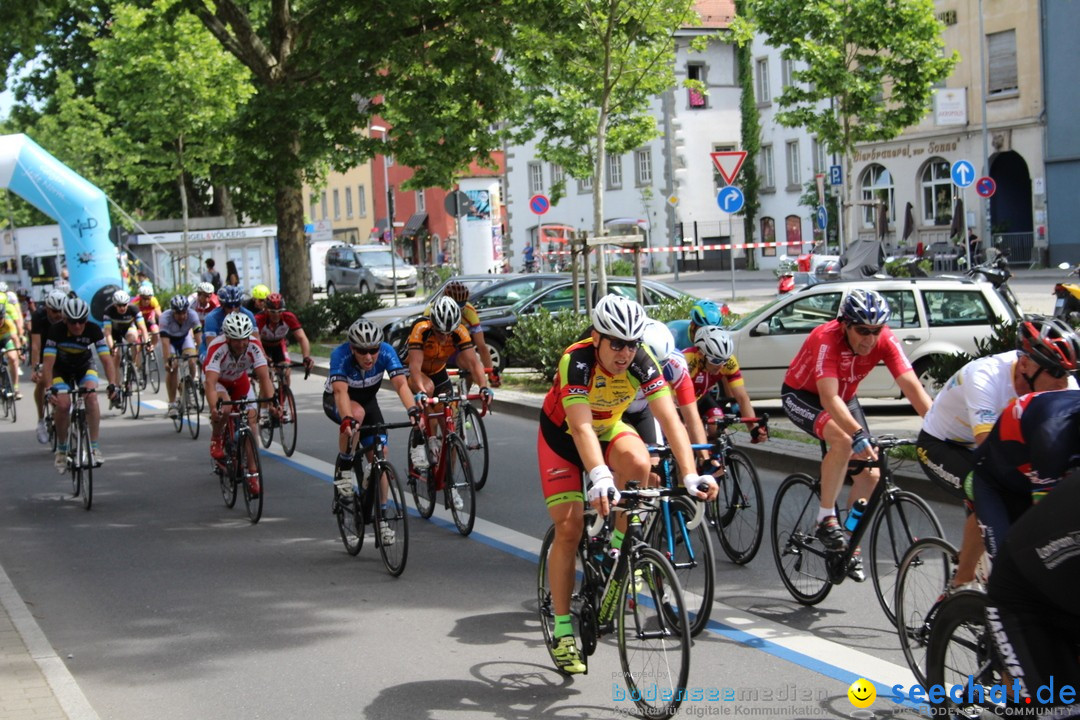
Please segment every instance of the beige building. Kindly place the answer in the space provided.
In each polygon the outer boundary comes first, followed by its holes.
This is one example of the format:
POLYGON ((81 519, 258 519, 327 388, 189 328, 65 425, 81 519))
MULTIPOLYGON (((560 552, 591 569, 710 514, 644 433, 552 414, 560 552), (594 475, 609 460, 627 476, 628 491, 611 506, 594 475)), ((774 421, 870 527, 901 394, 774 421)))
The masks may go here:
POLYGON ((307 222, 316 226, 315 231, 311 236, 311 241, 332 240, 347 243, 368 242, 375 224, 374 187, 372 183, 372 166, 370 162, 341 173, 332 172, 327 175, 324 186, 318 190, 306 185, 304 189, 307 222))
POLYGON ((1032 246, 1045 245, 1044 135, 1039 13, 1039 3, 966 0, 939 0, 936 4, 947 52, 958 51, 961 59, 946 82, 936 91, 932 108, 924 119, 891 142, 860 144, 854 153, 852 209, 847 219, 855 225, 846 232, 847 237, 874 237, 881 221, 872 203, 879 199, 888 203, 888 231, 885 238, 891 247, 948 242, 957 199, 962 199, 965 210, 962 219, 980 238, 984 250, 986 237, 1000 239, 1014 261, 1024 262, 1033 256, 1032 246), (988 202, 978 196, 975 183, 962 190, 954 184, 949 169, 960 159, 972 164, 975 178, 988 176, 996 182, 996 191, 988 202), (909 202, 913 221, 911 235, 904 241, 905 211, 909 202), (985 100, 985 142, 983 130, 983 104, 985 100))

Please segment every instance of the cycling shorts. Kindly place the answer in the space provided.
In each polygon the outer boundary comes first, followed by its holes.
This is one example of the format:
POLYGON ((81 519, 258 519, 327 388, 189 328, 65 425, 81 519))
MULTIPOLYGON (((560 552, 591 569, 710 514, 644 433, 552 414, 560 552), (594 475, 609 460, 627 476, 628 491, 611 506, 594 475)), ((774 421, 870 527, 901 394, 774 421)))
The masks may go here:
POLYGON ((52 387, 60 391, 69 391, 74 385, 88 388, 97 388, 99 377, 95 369, 87 366, 77 367, 71 367, 56 365, 53 372, 52 387))
POLYGON ((16 349, 15 343, 13 338, 8 338, 0 343, 0 352, 5 352, 15 351, 16 349))
POLYGON ((245 374, 233 381, 224 381, 219 378, 215 386, 218 393, 228 393, 229 399, 235 401, 243 399, 252 400, 256 399, 253 386, 251 384, 248 375, 245 374))
POLYGON ((283 343, 277 342, 264 345, 264 350, 267 356, 269 363, 274 365, 292 360, 286 355, 286 349, 283 343))
POLYGON ((162 337, 168 341, 166 345, 167 350, 171 348, 171 354, 187 356, 193 356, 197 354, 194 340, 190 332, 182 336, 173 336, 163 335, 162 337))
POLYGON ((110 330, 111 337, 114 343, 120 343, 130 338, 130 342, 135 342, 138 337, 138 331, 136 325, 130 325, 126 328, 120 329, 114 325, 110 330))
MULTIPOLYGON (((567 502, 583 503, 585 499, 582 482, 582 475, 586 470, 583 465, 572 437, 566 430, 555 425, 542 411, 537 442, 537 450, 542 488, 547 508, 567 502)), ((609 465, 609 448, 624 435, 637 435, 634 429, 620 419, 599 438, 604 460, 609 465)))
MULTIPOLYGON (((815 393, 809 391, 795 389, 784 383, 781 395, 783 408, 788 418, 797 426, 805 432, 823 441, 824 426, 832 419, 831 414, 822 407, 820 397, 815 393)), ((865 432, 870 436, 870 431, 865 415, 857 397, 853 397, 847 404, 848 409, 853 417, 862 427, 865 432)))
POLYGON ((922 430, 917 439, 917 456, 924 473, 932 482, 955 498, 963 501, 970 515, 973 508, 964 488, 966 479, 972 471, 974 462, 973 450, 961 444, 938 438, 922 430))
MULTIPOLYGON (((383 423, 384 419, 379 405, 376 398, 372 396, 365 403, 358 403, 350 397, 350 402, 361 405, 364 412, 364 417, 360 427, 366 427, 383 423)), ((337 408, 333 393, 323 393, 322 405, 325 415, 339 426, 342 420, 337 408)), ((374 434, 368 433, 361 437, 361 447, 370 447, 374 442, 374 434)), ((380 433, 380 441, 384 446, 388 441, 388 436, 380 433)))
POLYGON ((656 445, 658 440, 657 423, 650 409, 647 406, 638 412, 624 412, 623 417, 623 422, 632 427, 641 438, 646 445, 656 445))

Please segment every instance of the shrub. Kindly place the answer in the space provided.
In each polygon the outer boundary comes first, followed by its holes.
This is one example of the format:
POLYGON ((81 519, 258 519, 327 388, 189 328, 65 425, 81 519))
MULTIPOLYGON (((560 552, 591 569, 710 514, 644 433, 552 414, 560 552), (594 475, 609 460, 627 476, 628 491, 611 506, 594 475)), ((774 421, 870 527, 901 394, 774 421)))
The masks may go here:
POLYGON ((383 306, 378 295, 373 293, 363 294, 345 294, 339 293, 324 299, 317 300, 305 306, 293 310, 304 328, 309 339, 314 340, 342 334, 357 319, 367 312, 383 306))
POLYGON ((619 258, 611 263, 610 275, 615 276, 634 276, 634 266, 631 261, 619 258))
POLYGON ((523 366, 537 371, 549 382, 553 380, 557 370, 557 365, 565 349, 582 335, 590 323, 588 315, 565 312, 554 315, 542 308, 536 312, 521 317, 515 326, 513 334, 507 342, 507 353, 523 366))

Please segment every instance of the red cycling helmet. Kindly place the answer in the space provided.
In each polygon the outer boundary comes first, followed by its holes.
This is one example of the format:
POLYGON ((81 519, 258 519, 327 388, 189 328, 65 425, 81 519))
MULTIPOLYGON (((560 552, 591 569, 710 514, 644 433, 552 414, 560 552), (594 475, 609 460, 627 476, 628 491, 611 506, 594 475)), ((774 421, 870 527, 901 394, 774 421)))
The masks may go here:
POLYGON ((445 287, 443 293, 446 296, 451 298, 460 305, 464 305, 468 300, 471 293, 465 284, 459 281, 451 281, 445 287))
POLYGON ((1041 316, 1027 316, 1020 323, 1017 334, 1017 348, 1057 378, 1076 372, 1080 366, 1080 339, 1068 324, 1056 318, 1041 316))
POLYGON ((272 293, 265 299, 265 307, 269 310, 284 310, 285 308, 283 297, 280 293, 272 293))

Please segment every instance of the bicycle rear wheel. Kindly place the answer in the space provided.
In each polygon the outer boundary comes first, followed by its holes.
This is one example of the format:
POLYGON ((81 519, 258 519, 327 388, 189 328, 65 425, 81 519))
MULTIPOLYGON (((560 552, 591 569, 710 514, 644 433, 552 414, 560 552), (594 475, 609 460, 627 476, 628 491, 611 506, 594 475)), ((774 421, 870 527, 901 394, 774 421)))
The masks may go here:
POLYGON ((905 491, 897 491, 889 502, 888 495, 872 519, 869 535, 870 574, 878 601, 891 624, 896 625, 895 605, 897 572, 901 559, 914 542, 925 537, 943 537, 944 533, 939 522, 930 506, 916 494, 905 491))
POLYGON ((257 414, 258 432, 261 444, 265 448, 269 448, 273 442, 275 419, 269 413, 263 414, 263 409, 257 414))
POLYGON ((926 652, 933 620, 956 566, 958 550, 944 540, 934 537, 921 539, 912 545, 902 559, 897 574, 895 607, 900 645, 908 665, 920 685, 927 686, 926 667, 926 652))
POLYGON ((436 493, 431 479, 432 469, 428 468, 421 470, 414 467, 411 451, 413 447, 425 444, 423 433, 419 428, 415 427, 411 430, 408 445, 407 459, 408 485, 412 493, 417 511, 422 518, 427 519, 433 514, 436 500, 436 493))
POLYGON ((832 589, 826 561, 826 552, 815 536, 817 512, 820 503, 818 481, 803 473, 796 473, 786 478, 778 490, 773 504, 770 529, 772 540, 774 561, 784 584, 794 599, 803 604, 814 605, 822 601, 832 589))
POLYGON ((448 444, 445 466, 444 490, 454 522, 460 534, 466 536, 470 534, 474 526, 476 513, 475 500, 475 486, 467 452, 461 438, 454 433, 449 433, 445 439, 448 444))
POLYGON ((84 418, 79 430, 79 453, 75 461, 81 468, 81 493, 84 509, 89 510, 92 504, 93 494, 93 469, 94 463, 88 430, 84 418))
POLYGON ((381 502, 373 507, 375 531, 375 541, 387 570, 392 576, 399 577, 405 568, 408 552, 408 539, 407 514, 404 495, 395 469, 392 464, 384 460, 376 463, 374 476, 378 485, 368 490, 380 493, 375 497, 380 497, 384 491, 381 485, 386 484, 385 494, 381 502))
MULTIPOLYGON (((576 635, 581 642, 582 660, 588 665, 587 657, 595 650, 597 629, 594 606, 587 596, 584 581, 587 571, 580 544, 575 554, 574 585, 570 600, 570 612, 576 635)), ((551 594, 549 575, 549 553, 554 542, 555 532, 554 526, 549 526, 542 542, 537 570, 537 611, 544 638, 544 643, 552 663, 558 667, 555 657, 552 653, 554 638, 555 611, 551 594)))
POLYGON ((667 557, 675 570, 688 606, 687 610, 691 617, 690 635, 695 637, 705 628, 710 617, 714 598, 715 576, 714 554, 708 525, 704 522, 691 531, 687 526, 696 514, 695 502, 686 497, 674 497, 668 503, 668 516, 670 524, 665 524, 663 515, 658 515, 652 522, 649 544, 667 557))
POLYGON ((340 534, 346 551, 352 556, 358 555, 363 545, 365 527, 361 505, 360 496, 355 492, 347 499, 342 497, 335 485, 334 492, 334 509, 340 534))
POLYGON ((298 430, 298 420, 296 410, 295 398, 290 388, 286 386, 280 390, 280 399, 282 416, 280 420, 279 436, 285 456, 291 457, 295 450, 298 430))
POLYGON ((1008 683, 997 658, 985 619, 986 595, 978 591, 964 590, 953 594, 943 602, 934 620, 927 651, 927 687, 941 685, 948 690, 958 685, 963 689, 958 696, 983 701, 973 704, 957 704, 947 696, 936 704, 950 709, 950 716, 969 717, 980 717, 980 712, 985 709, 993 713, 999 706, 987 698, 989 687, 1008 683))
POLYGON ((197 393, 191 377, 187 376, 184 380, 183 392, 184 394, 184 406, 186 410, 186 416, 189 432, 193 440, 199 438, 201 420, 197 397, 197 393))
POLYGON ((477 409, 469 403, 463 402, 460 407, 461 411, 459 419, 459 431, 467 451, 472 469, 476 491, 481 490, 486 484, 488 476, 489 455, 487 435, 483 419, 477 409))
POLYGON ((732 562, 745 565, 754 558, 760 546, 764 528, 764 500, 759 478, 752 461, 741 451, 731 449, 727 458, 726 476, 719 483, 720 491, 712 509, 716 523, 716 531, 722 548, 732 562))
POLYGON ((153 393, 157 393, 160 391, 161 377, 161 373, 156 353, 152 353, 146 357, 147 367, 147 373, 148 381, 153 393))
POLYGON ((646 718, 672 717, 683 701, 689 671, 691 643, 687 610, 675 570, 665 557, 653 548, 642 547, 634 550, 628 564, 628 575, 623 581, 618 602, 617 637, 627 695, 646 718))
POLYGON ((236 465, 237 484, 241 485, 248 516, 252 524, 258 523, 263 512, 264 482, 258 450, 253 434, 248 431, 243 433, 237 446, 236 465))

